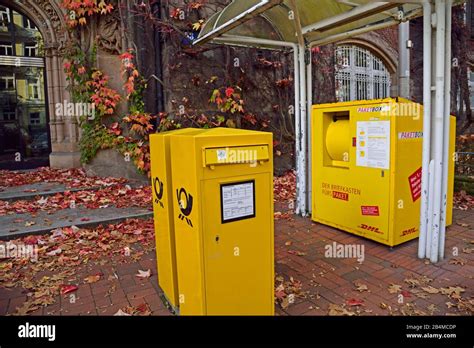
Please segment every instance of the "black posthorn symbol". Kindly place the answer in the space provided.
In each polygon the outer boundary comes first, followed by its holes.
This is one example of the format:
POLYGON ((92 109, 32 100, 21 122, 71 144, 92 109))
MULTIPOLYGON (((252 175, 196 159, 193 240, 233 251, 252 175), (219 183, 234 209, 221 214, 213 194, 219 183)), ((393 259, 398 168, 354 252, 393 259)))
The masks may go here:
POLYGON ((192 221, 187 217, 191 214, 193 202, 193 198, 191 194, 188 194, 184 188, 180 188, 182 189, 176 191, 177 195, 178 204, 181 212, 179 215, 179 219, 182 220, 186 219, 187 224, 193 228, 192 221))
POLYGON ((161 200, 162 200, 163 194, 163 184, 158 177, 155 177, 153 180, 153 187, 155 195, 155 203, 160 204, 161 207, 164 208, 164 206, 161 200))

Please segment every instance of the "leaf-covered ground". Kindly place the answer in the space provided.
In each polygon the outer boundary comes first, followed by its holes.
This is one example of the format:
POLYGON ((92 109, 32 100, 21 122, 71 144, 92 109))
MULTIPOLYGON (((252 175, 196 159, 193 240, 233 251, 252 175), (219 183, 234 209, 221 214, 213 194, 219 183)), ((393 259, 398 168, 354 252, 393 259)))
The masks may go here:
MULTIPOLYGON (((474 308, 474 264, 474 229, 473 198, 463 192, 455 194, 454 225, 447 230, 447 259, 435 265, 416 259, 416 241, 407 243, 390 251, 387 247, 310 221, 293 214, 296 181, 294 172, 290 171, 283 177, 275 178, 275 303, 278 315, 472 315, 474 308), (344 244, 364 244, 366 252, 365 260, 360 264, 354 259, 327 258, 324 254, 324 247, 333 242, 344 244)), ((2 314, 29 314, 158 315, 169 314, 160 298, 161 292, 157 285, 153 219, 140 220, 133 219, 94 228, 67 227, 54 230, 48 235, 23 237, 9 242, 36 248, 37 259, 14 257, 0 258, 0 309, 2 314)), ((0 201, 0 215, 19 213, 30 216, 40 211, 51 212, 70 208, 72 203, 96 210, 109 205, 151 207, 151 192, 149 186, 132 188, 125 180, 117 179, 88 178, 82 170, 55 170, 43 168, 37 171, 16 173, 2 171, 0 178, 2 188, 45 181, 64 184, 69 188, 94 188, 94 190, 67 191, 54 195, 10 202, 0 201)))

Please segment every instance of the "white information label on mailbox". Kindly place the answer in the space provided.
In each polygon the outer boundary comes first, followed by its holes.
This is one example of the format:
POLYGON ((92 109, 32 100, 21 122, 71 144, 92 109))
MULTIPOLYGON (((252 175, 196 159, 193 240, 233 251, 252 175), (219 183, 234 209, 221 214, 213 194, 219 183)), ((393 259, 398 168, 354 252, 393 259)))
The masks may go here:
POLYGON ((356 149, 357 153, 356 158, 356 166, 385 169, 389 169, 390 165, 390 121, 359 121, 357 124, 357 145, 356 149))
POLYGON ((225 184, 221 184, 221 199, 222 223, 225 223, 250 218, 255 217, 255 181, 248 181, 239 183, 225 184))

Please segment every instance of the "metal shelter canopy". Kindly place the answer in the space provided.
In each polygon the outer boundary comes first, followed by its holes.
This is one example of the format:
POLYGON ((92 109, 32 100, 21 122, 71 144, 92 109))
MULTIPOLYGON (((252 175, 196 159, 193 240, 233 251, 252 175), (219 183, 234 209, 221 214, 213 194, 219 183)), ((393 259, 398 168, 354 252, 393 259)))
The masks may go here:
POLYGON ((339 41, 352 36, 398 24, 423 14, 422 1, 413 0, 403 1, 337 0, 234 0, 227 7, 211 16, 204 25, 194 45, 209 42, 248 47, 292 49, 294 56, 294 75, 295 97, 294 105, 296 140, 296 172, 297 176, 296 213, 304 215, 311 212, 311 197, 312 193, 311 180, 311 149, 310 144, 311 136, 309 128, 312 104, 312 95, 307 92, 312 90, 312 64, 307 54, 312 46, 339 41))
POLYGON ((293 50, 294 59, 296 167, 297 180, 296 195, 296 213, 306 215, 311 209, 311 146, 310 124, 312 103, 312 68, 309 49, 314 46, 326 44, 364 33, 404 22, 412 18, 423 15, 423 102, 424 106, 423 127, 423 148, 420 215, 420 235, 418 249, 419 258, 429 258, 432 263, 444 258, 445 246, 447 186, 449 148, 449 131, 451 68, 451 7, 462 0, 404 0, 378 1, 356 0, 234 0, 231 4, 211 17, 205 24, 195 44, 210 42, 250 47, 273 48, 289 48, 293 50))
MULTIPOLYGON (((340 35, 350 36, 351 32, 372 27, 387 26, 397 24, 400 20, 404 21, 422 14, 422 6, 421 1, 393 1, 377 2, 366 0, 236 0, 208 19, 194 44, 204 43, 223 35, 241 36, 259 39, 298 43, 299 25, 306 42, 316 42, 325 43, 327 39, 336 38, 340 35), (299 13, 299 18, 295 18, 294 12, 299 13)), ((256 46, 248 44, 246 46, 256 46)))

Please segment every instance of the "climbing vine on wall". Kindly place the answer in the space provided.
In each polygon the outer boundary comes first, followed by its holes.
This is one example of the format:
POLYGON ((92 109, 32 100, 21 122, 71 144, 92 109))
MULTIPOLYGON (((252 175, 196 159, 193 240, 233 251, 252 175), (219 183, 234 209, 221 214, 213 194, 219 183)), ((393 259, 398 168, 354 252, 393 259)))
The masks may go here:
POLYGON ((88 103, 93 105, 94 115, 86 114, 79 116, 81 131, 80 147, 81 151, 81 162, 86 163, 93 159, 100 149, 114 148, 123 154, 125 161, 132 161, 140 172, 149 174, 150 166, 149 143, 149 134, 154 131, 153 121, 155 117, 145 112, 145 108, 142 94, 146 87, 146 82, 136 67, 134 51, 130 49, 121 55, 121 70, 124 81, 123 87, 125 98, 120 97, 120 93, 109 86, 109 78, 104 72, 97 68, 96 45, 89 54, 82 49, 80 39, 80 32, 87 23, 86 17, 97 15, 108 15, 113 9, 113 5, 104 1, 88 0, 63 0, 62 5, 67 11, 66 17, 69 28, 71 40, 64 56, 64 68, 68 82, 68 88, 74 103, 88 103), (106 126, 108 118, 117 116, 117 106, 122 101, 127 102, 127 113, 117 121, 106 126))
POLYGON ((112 4, 108 3, 104 0, 99 1, 95 0, 63 0, 62 7, 67 10, 67 24, 71 29, 79 25, 83 26, 87 24, 87 18, 97 14, 105 15, 106 14, 111 13, 114 8, 112 4))

